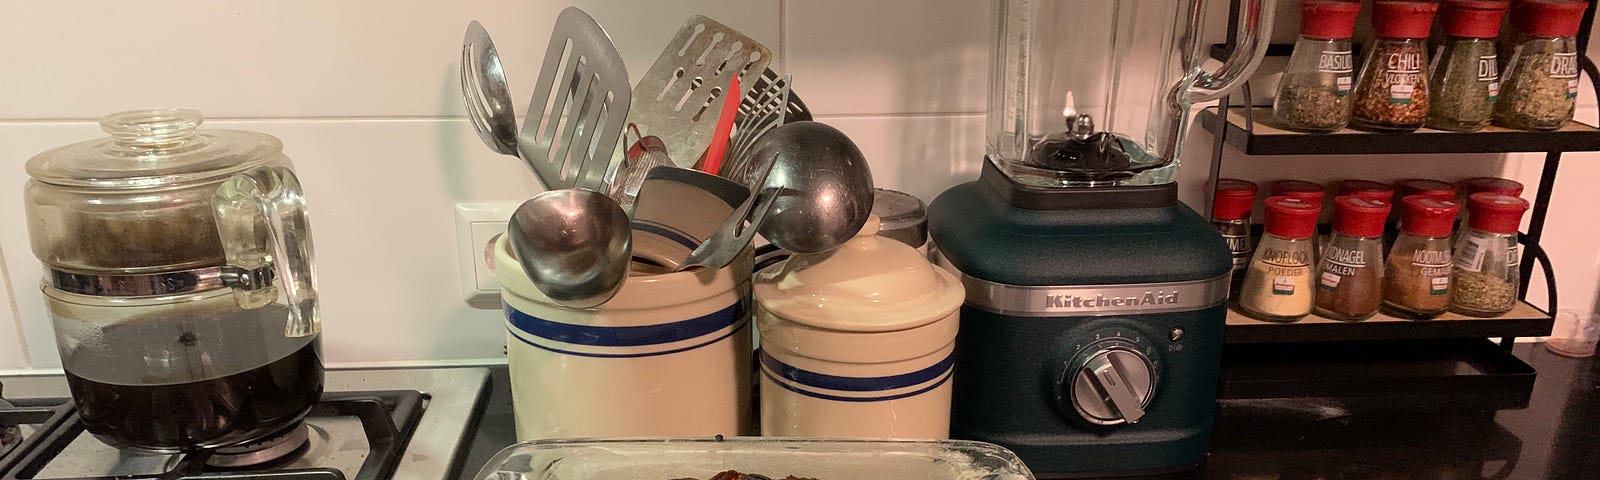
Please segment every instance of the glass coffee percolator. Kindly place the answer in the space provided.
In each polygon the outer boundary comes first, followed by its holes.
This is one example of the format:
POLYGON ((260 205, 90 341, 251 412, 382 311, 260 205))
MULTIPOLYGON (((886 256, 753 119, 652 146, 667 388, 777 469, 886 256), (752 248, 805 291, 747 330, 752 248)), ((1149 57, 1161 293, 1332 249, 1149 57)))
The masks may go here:
POLYGON ((1189 108, 1193 103, 1217 99, 1249 77, 1264 56, 1273 12, 1273 1, 1243 0, 1236 35, 1238 48, 1215 70, 1206 70, 1200 31, 1205 12, 1200 1, 1093 1, 1000 0, 999 36, 992 61, 990 102, 986 153, 1019 182, 1041 186, 1148 185, 1170 182, 1177 166, 1178 151, 1189 120, 1189 108))
POLYGON ((28 160, 25 196, 32 249, 45 267, 44 292, 73 398, 87 430, 112 446, 166 452, 232 448, 302 428, 298 424, 322 392, 323 379, 310 233, 301 189, 278 139, 261 133, 231 130, 196 130, 203 120, 198 110, 170 109, 116 113, 100 120, 101 128, 112 136, 52 149, 28 160))

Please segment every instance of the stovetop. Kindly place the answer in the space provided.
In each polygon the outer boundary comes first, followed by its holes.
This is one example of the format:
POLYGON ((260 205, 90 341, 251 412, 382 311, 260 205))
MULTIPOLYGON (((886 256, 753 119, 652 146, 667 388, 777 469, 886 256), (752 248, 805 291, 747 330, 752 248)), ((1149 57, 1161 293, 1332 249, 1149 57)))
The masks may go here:
POLYGON ((307 480, 448 480, 459 472, 469 436, 481 414, 489 385, 488 371, 480 368, 454 369, 337 370, 326 372, 326 392, 300 427, 288 431, 281 458, 250 466, 216 467, 225 457, 205 453, 168 455, 118 450, 85 433, 69 398, 63 376, 10 377, 0 379, 0 443, 0 480, 160 479, 307 480))

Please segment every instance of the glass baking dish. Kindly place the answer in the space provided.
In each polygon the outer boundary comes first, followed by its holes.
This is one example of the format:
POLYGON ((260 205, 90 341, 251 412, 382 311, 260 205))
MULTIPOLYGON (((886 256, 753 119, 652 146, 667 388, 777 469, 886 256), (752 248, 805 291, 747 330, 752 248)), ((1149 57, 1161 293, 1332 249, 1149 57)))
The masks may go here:
POLYGON ((962 441, 799 439, 744 437, 721 439, 650 439, 537 441, 513 445, 497 453, 474 479, 479 480, 649 480, 708 479, 721 472, 731 470, 780 480, 788 476, 826 480, 848 480, 871 478, 878 480, 1030 480, 1034 478, 1024 464, 1010 451, 989 443, 962 441))

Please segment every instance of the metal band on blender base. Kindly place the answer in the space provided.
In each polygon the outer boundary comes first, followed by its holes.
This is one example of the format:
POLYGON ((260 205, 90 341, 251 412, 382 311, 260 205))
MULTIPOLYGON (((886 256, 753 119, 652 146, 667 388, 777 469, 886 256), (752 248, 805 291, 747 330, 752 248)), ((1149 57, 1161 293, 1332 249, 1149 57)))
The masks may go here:
POLYGON ((961 278, 966 290, 966 305, 997 314, 1019 316, 1095 316, 1181 312, 1199 310, 1222 304, 1228 299, 1229 275, 1203 280, 1164 283, 1069 286, 1022 286, 997 283, 975 278, 962 274, 961 278))

